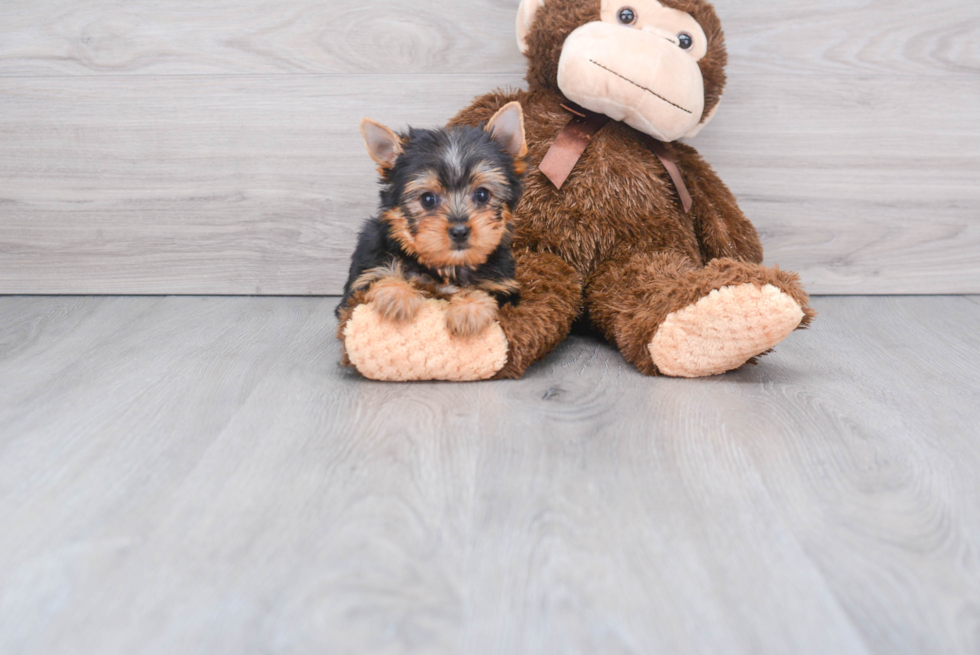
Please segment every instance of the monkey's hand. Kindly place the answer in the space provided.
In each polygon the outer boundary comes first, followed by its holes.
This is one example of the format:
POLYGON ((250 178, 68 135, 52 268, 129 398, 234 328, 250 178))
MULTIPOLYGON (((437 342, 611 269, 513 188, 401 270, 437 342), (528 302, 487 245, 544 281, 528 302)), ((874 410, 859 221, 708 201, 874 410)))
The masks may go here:
MULTIPOLYGON (((508 342, 499 323, 491 321, 478 333, 468 338, 455 337, 450 330, 450 302, 418 296, 418 304, 411 319, 400 322, 387 320, 382 313, 387 308, 375 299, 356 306, 340 329, 340 335, 344 343, 347 359, 361 374, 370 379, 388 381, 433 380, 468 381, 490 379, 507 364, 508 342)), ((452 323, 458 328, 460 323, 474 327, 475 323, 460 321, 458 314, 452 323)))
POLYGON ((498 310, 495 320, 477 334, 468 338, 453 337, 449 327, 448 301, 430 298, 424 299, 414 319, 402 324, 383 320, 375 304, 359 293, 354 294, 350 304, 341 309, 338 335, 345 345, 344 363, 354 366, 365 377, 378 380, 444 380, 463 381, 520 377, 531 363, 543 357, 564 339, 581 308, 582 278, 572 267, 553 254, 518 251, 514 254, 517 261, 516 280, 520 289, 521 299, 519 305, 506 304, 498 310))

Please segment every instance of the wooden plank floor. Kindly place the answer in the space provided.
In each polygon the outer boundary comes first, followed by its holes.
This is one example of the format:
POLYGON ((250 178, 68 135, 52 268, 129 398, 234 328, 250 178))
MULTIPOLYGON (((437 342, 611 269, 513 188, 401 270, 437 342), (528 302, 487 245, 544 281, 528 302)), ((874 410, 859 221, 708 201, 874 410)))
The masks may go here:
MULTIPOLYGON (((479 95, 499 86, 522 86, 526 65, 513 36, 518 0, 365 0, 356 4, 334 0, 214 0, 210 2, 135 0, 6 0, 0 11, 0 293, 339 294, 358 227, 376 208, 377 184, 356 125, 366 115, 398 127, 441 124, 479 95)), ((980 293, 980 4, 975 0, 825 0, 715 0, 730 54, 729 81, 718 117, 692 142, 719 173, 763 236, 769 262, 800 272, 809 291, 820 294, 980 293)))
POLYGON ((699 381, 644 378, 629 368, 612 348, 586 337, 574 337, 521 381, 460 384, 374 384, 338 367, 331 298, 9 297, 0 299, 0 652, 6 654, 100 653, 502 653, 976 654, 980 648, 980 299, 968 297, 816 298, 820 316, 811 330, 796 334, 759 366, 699 381))

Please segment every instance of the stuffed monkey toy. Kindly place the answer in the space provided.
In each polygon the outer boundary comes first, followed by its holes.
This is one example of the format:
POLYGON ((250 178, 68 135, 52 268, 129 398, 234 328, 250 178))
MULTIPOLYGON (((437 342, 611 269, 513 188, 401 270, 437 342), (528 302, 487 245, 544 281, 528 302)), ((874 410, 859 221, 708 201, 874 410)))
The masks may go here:
POLYGON ((695 0, 522 0, 517 19, 518 44, 528 60, 527 91, 497 91, 478 98, 451 122, 479 127, 509 102, 518 101, 523 108, 529 167, 522 198, 514 214, 514 252, 521 302, 502 308, 497 322, 481 334, 464 339, 449 334, 434 300, 409 324, 386 322, 362 295, 341 308, 338 334, 345 344, 344 361, 372 380, 517 378, 566 338, 576 317, 585 316, 642 374, 686 377, 711 376, 735 369, 761 356, 795 330, 807 326, 814 315, 796 274, 762 266, 763 252, 756 230, 741 212, 732 194, 692 147, 675 140, 694 136, 713 117, 723 93, 727 57, 721 24, 711 4, 695 0))

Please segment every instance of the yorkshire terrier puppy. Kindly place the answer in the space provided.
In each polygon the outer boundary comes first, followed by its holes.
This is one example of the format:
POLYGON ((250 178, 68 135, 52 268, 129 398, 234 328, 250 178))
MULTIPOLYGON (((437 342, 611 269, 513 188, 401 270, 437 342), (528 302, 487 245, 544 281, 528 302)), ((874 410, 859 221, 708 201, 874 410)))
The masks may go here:
POLYGON ((495 320, 500 306, 520 300, 511 245, 513 231, 512 214, 520 198, 527 151, 520 103, 512 102, 500 109, 482 129, 464 125, 432 130, 412 129, 401 135, 370 119, 361 122, 361 132, 370 155, 379 166, 382 186, 380 212, 364 224, 357 243, 338 313, 356 297, 373 304, 383 319, 399 323, 411 322, 427 297, 449 300, 446 310, 447 328, 454 336, 467 337, 479 334, 495 320))

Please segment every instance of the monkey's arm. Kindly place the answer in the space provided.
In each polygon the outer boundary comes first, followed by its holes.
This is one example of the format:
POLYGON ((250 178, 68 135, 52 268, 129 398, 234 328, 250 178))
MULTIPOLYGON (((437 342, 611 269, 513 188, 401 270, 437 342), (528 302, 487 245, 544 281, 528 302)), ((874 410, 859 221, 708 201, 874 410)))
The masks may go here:
POLYGON ((576 317, 581 311, 583 278, 561 258, 549 253, 518 250, 513 253, 516 259, 516 280, 520 288, 520 303, 500 306, 499 321, 509 344, 507 363, 497 374, 496 378, 520 378, 530 364, 544 357, 566 338, 576 317))
POLYGON ((683 144, 673 143, 672 147, 677 157, 679 165, 694 202, 692 212, 695 230, 699 239, 701 251, 705 261, 725 257, 757 264, 763 261, 763 249, 756 230, 741 211, 734 196, 713 170, 698 154, 694 149, 683 144))
POLYGON ((521 290, 521 303, 500 306, 497 318, 499 324, 467 339, 452 337, 448 329, 445 302, 432 299, 424 301, 415 320, 407 323, 395 324, 383 322, 373 304, 361 290, 353 294, 351 304, 341 309, 337 335, 344 344, 342 363, 356 367, 361 374, 376 380, 467 380, 520 377, 531 363, 545 356, 567 336, 573 321, 581 309, 582 280, 573 268, 551 253, 514 252, 517 262, 516 280, 521 290))

